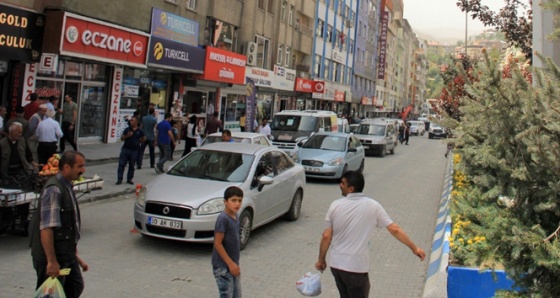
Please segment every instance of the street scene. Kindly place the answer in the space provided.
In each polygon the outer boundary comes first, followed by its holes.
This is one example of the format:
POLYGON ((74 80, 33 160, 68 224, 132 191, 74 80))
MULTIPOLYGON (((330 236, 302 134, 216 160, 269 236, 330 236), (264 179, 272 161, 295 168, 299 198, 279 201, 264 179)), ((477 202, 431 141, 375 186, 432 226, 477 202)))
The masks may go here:
MULTIPOLYGON (((80 204, 83 221, 82 238, 78 247, 81 257, 90 265, 90 271, 84 272, 85 288, 83 296, 121 297, 162 295, 168 297, 217 297, 216 283, 211 271, 212 244, 198 244, 144 237, 133 231, 134 192, 116 197, 80 204)), ((309 179, 305 191, 300 219, 292 222, 279 219, 254 231, 246 249, 241 252, 240 262, 243 292, 245 297, 298 297, 295 283, 307 272, 312 271, 318 255, 320 238, 324 227, 325 214, 331 202, 341 197, 338 182, 309 179)), ((366 157, 364 174, 366 179, 365 193, 383 205, 393 220, 399 224, 421 248, 430 250, 444 174, 448 160, 444 158, 445 146, 440 140, 433 140, 425 136, 412 136, 408 146, 398 146, 395 154, 384 157, 366 157)), ((419 261, 408 248, 389 235, 385 229, 376 229, 370 244, 371 268, 371 295, 378 297, 421 297, 429 260, 419 261)), ((33 293, 35 277, 28 245, 29 238, 13 235, 3 235, 0 239, 0 261, 5 269, 0 274, 0 291, 4 297, 28 297, 33 293)), ((328 269, 321 277, 323 297, 339 297, 333 278, 328 269)), ((115 177, 115 163, 87 167, 87 173, 98 173, 108 181, 115 177)), ((139 184, 156 177, 156 173, 150 169, 137 170, 139 184)), ((84 202, 88 196, 95 197, 97 190, 79 199, 84 202)), ((104 188, 117 189, 113 184, 104 188)))

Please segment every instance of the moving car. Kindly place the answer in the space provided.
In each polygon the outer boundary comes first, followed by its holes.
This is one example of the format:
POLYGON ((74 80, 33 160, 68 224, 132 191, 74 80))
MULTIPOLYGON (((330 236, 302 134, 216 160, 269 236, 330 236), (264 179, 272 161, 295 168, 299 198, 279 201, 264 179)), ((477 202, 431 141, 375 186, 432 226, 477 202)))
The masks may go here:
POLYGON ((431 122, 429 128, 429 139, 438 138, 446 138, 447 136, 445 129, 438 124, 433 122, 431 122))
POLYGON ((213 242, 215 222, 219 213, 224 209, 223 195, 226 188, 236 186, 243 190, 244 196, 239 214, 241 248, 247 245, 252 230, 282 216, 291 221, 299 218, 306 183, 305 172, 302 166, 293 162, 285 153, 275 147, 250 144, 228 143, 212 143, 204 146, 182 158, 166 172, 158 176, 140 190, 134 208, 134 226, 143 235, 182 241, 209 243, 213 242))
POLYGON ((423 136, 425 132, 425 125, 423 121, 412 120, 407 122, 410 124, 410 130, 411 134, 417 135, 415 136, 421 135, 423 136))
POLYGON ((353 135, 346 133, 316 133, 304 143, 298 144, 299 150, 298 149, 297 161, 304 166, 306 177, 337 179, 341 178, 346 171, 351 170, 363 172, 364 166, 364 162, 365 154, 364 149, 359 140, 353 135))
MULTIPOLYGON (((272 146, 272 143, 265 135, 257 133, 247 132, 232 132, 232 138, 235 143, 241 143, 258 144, 266 146, 272 146)), ((218 142, 222 142, 221 140, 222 132, 218 132, 209 135, 202 141, 201 146, 209 144, 218 142)))
POLYGON ((358 138, 363 146, 366 153, 370 153, 384 157, 388 150, 393 155, 398 142, 397 137, 397 132, 395 124, 392 122, 381 119, 375 119, 371 120, 363 120, 358 129, 358 131, 355 136, 358 138))

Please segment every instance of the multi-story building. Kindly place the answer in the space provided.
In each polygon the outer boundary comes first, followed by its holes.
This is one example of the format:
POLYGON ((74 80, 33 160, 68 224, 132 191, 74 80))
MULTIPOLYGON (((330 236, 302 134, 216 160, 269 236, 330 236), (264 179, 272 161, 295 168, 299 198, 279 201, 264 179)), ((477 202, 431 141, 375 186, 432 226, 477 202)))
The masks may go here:
POLYGON ((314 27, 314 36, 311 66, 312 70, 311 75, 314 80, 319 82, 319 87, 306 99, 306 108, 311 108, 334 111, 341 115, 350 113, 352 104, 359 104, 352 101, 351 82, 352 80, 355 38, 355 23, 358 7, 358 1, 352 0, 322 0, 316 2, 316 11, 314 27))
POLYGON ((353 71, 354 71, 352 86, 352 100, 353 102, 351 112, 352 116, 366 116, 374 112, 375 92, 377 73, 378 54, 379 26, 380 16, 379 9, 382 1, 374 0, 361 0, 359 4, 357 19, 355 27, 356 36, 355 40, 354 59, 353 71), (355 106, 356 101, 359 105, 355 106))

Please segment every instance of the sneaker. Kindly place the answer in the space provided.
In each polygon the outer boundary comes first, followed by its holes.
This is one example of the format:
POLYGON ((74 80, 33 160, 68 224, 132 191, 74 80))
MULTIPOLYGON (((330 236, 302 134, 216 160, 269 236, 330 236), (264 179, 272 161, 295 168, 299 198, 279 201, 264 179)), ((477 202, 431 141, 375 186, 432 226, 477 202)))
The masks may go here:
POLYGON ((137 166, 137 170, 143 169, 142 168, 142 166, 137 166))
POLYGON ((156 167, 154 168, 156 173, 159 174, 163 173, 162 172, 159 168, 160 167, 156 167))
POLYGON ((155 165, 151 165, 150 168, 155 168, 155 165))
POLYGON ((127 180, 127 184, 134 185, 134 182, 131 180, 127 180))
POLYGON ((116 183, 116 185, 121 185, 122 183, 121 179, 120 181, 119 179, 116 183))

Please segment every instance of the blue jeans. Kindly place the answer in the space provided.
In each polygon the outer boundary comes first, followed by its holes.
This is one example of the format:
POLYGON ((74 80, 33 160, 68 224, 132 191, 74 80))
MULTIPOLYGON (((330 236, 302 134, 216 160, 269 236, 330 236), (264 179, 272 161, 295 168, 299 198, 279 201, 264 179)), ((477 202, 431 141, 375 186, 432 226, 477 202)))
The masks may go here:
POLYGON ((240 276, 235 277, 231 274, 227 268, 218 267, 213 269, 213 273, 219 290, 219 298, 241 298, 242 296, 241 285, 240 280, 240 276))
POLYGON ((149 149, 150 165, 152 168, 155 164, 155 151, 154 140, 145 140, 147 141, 141 143, 140 150, 138 156, 137 162, 137 166, 140 167, 143 165, 143 160, 146 147, 150 148, 149 149))
POLYGON ((117 175, 117 180, 122 182, 123 178, 124 170, 128 163, 127 181, 132 181, 134 174, 134 166, 137 159, 138 150, 133 150, 125 148, 122 148, 120 153, 119 160, 117 175))
POLYGON ((159 144, 158 142, 159 153, 160 155, 159 160, 157 164, 157 167, 161 170, 163 170, 163 166, 165 162, 171 159, 171 148, 170 144, 159 144))

